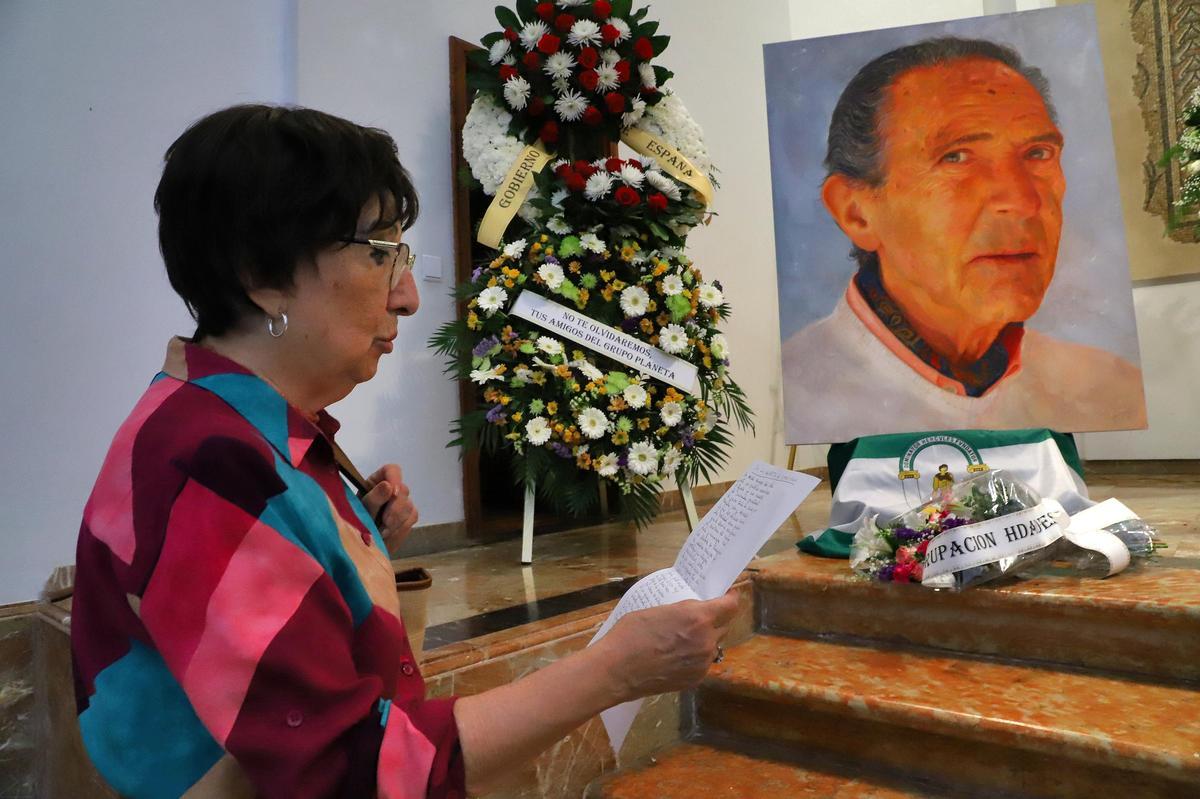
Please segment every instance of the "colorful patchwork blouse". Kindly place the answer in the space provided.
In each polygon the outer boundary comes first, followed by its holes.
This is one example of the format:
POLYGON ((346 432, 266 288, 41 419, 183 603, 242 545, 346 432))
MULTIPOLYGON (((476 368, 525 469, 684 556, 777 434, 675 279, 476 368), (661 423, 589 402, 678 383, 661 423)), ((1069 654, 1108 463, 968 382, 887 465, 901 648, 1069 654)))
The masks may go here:
POLYGON ((339 475, 331 445, 338 423, 323 412, 312 422, 261 378, 208 349, 175 338, 165 364, 116 435, 85 510, 78 544, 72 639, 80 729, 91 759, 111 786, 127 797, 460 797, 464 795, 463 761, 450 699, 425 699, 425 687, 405 636, 387 550, 367 511, 339 475))

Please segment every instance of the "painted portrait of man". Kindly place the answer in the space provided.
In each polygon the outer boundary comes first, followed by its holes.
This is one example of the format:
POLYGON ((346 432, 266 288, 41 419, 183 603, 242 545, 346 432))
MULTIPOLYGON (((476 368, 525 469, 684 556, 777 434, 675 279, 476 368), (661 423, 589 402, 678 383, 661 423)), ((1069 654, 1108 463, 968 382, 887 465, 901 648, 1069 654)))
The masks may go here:
MULTIPOLYGON (((869 434, 955 428, 1006 429, 1047 426, 1064 432, 1146 426, 1141 371, 1134 361, 1103 348, 1050 335, 1025 324, 1039 311, 1059 268, 1067 180, 1062 156, 1069 147, 1045 75, 1010 46, 980 38, 938 35, 891 49, 863 64, 841 91, 829 120, 819 194, 821 208, 838 227, 855 267, 830 312, 784 337, 782 351, 788 443, 832 442, 869 434)), ((1128 277, 1120 288, 1129 303, 1128 277)))

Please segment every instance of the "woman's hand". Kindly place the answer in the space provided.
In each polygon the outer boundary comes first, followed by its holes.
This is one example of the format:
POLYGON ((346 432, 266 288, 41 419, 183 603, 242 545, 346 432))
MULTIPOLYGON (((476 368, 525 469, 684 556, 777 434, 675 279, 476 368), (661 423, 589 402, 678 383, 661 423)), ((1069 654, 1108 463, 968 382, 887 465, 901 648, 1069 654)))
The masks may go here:
POLYGON ((402 479, 402 469, 395 463, 382 466, 367 479, 369 491, 361 498, 368 511, 379 526, 390 556, 395 558, 401 545, 417 522, 419 514, 409 495, 409 489, 402 479), (383 508, 382 518, 378 515, 383 508))
POLYGON ((598 644, 608 648, 610 657, 615 658, 613 675, 618 679, 617 689, 623 701, 650 695, 688 689, 699 683, 712 663, 718 647, 738 612, 739 596, 735 590, 731 590, 722 597, 707 601, 685 601, 630 613, 623 617, 598 644))

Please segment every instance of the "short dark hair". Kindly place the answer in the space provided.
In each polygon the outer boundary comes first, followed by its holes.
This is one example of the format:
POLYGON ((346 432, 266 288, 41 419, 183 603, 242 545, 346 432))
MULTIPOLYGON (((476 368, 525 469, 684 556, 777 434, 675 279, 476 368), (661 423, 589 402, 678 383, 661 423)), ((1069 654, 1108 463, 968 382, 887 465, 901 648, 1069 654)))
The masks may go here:
MULTIPOLYGON (((837 173, 872 186, 880 186, 884 180, 880 123, 888 90, 902 74, 912 69, 940 65, 964 59, 981 58, 1000 62, 1020 74, 1039 92, 1052 119, 1058 120, 1052 103, 1048 81, 1040 70, 1027 64, 1013 48, 986 40, 941 37, 925 40, 893 50, 876 58, 861 68, 841 94, 831 119, 824 162, 829 177, 837 173)), ((877 267, 877 254, 854 246, 850 255, 863 267, 877 267)))
POLYGON ((378 202, 380 217, 371 229, 385 228, 397 222, 406 230, 417 219, 419 203, 409 175, 399 161, 394 140, 382 130, 360 126, 341 118, 306 108, 265 105, 240 105, 220 110, 195 122, 166 150, 164 170, 153 201, 159 217, 159 241, 170 282, 197 323, 196 339, 224 333, 255 308, 247 294, 247 288, 290 288, 300 262, 311 261, 319 251, 355 234, 362 208, 373 198, 378 202))

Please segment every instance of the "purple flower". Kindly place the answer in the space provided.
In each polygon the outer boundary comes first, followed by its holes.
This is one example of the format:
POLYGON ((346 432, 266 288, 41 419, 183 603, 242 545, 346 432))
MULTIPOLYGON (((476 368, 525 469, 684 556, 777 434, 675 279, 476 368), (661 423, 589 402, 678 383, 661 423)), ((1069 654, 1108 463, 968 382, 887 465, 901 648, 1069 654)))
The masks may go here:
POLYGON ((876 576, 879 581, 888 582, 892 581, 895 569, 895 564, 890 564, 882 567, 876 574, 876 576))
POLYGON ((681 441, 684 449, 690 449, 694 447, 695 443, 695 438, 694 429, 690 427, 686 427, 681 430, 681 441))
POLYGON ((909 527, 899 527, 892 531, 896 538, 902 541, 910 541, 921 537, 922 533, 909 527))
POLYGON ((956 517, 947 517, 938 524, 943 531, 956 528, 970 523, 969 520, 956 517))
POLYGON ((556 256, 549 255, 544 258, 544 263, 554 264, 558 264, 560 263, 556 256))
POLYGON ((621 323, 621 329, 627 333, 635 333, 638 329, 642 317, 631 317, 624 319, 621 323))
POLYGON ((499 339, 495 336, 489 336, 478 343, 472 350, 473 357, 482 357, 486 355, 495 347, 499 345, 499 339))
POLYGON ((500 404, 495 405, 487 412, 486 419, 489 423, 503 423, 507 417, 504 411, 504 406, 500 404))
POLYGON ((484 269, 483 267, 478 267, 473 270, 471 277, 471 282, 478 280, 483 273, 484 269))
POLYGON ((553 442, 551 445, 551 449, 558 455, 563 458, 572 458, 571 449, 561 442, 553 442))
POLYGON ((618 458, 618 466, 622 468, 627 467, 628 463, 628 449, 622 451, 618 458))

